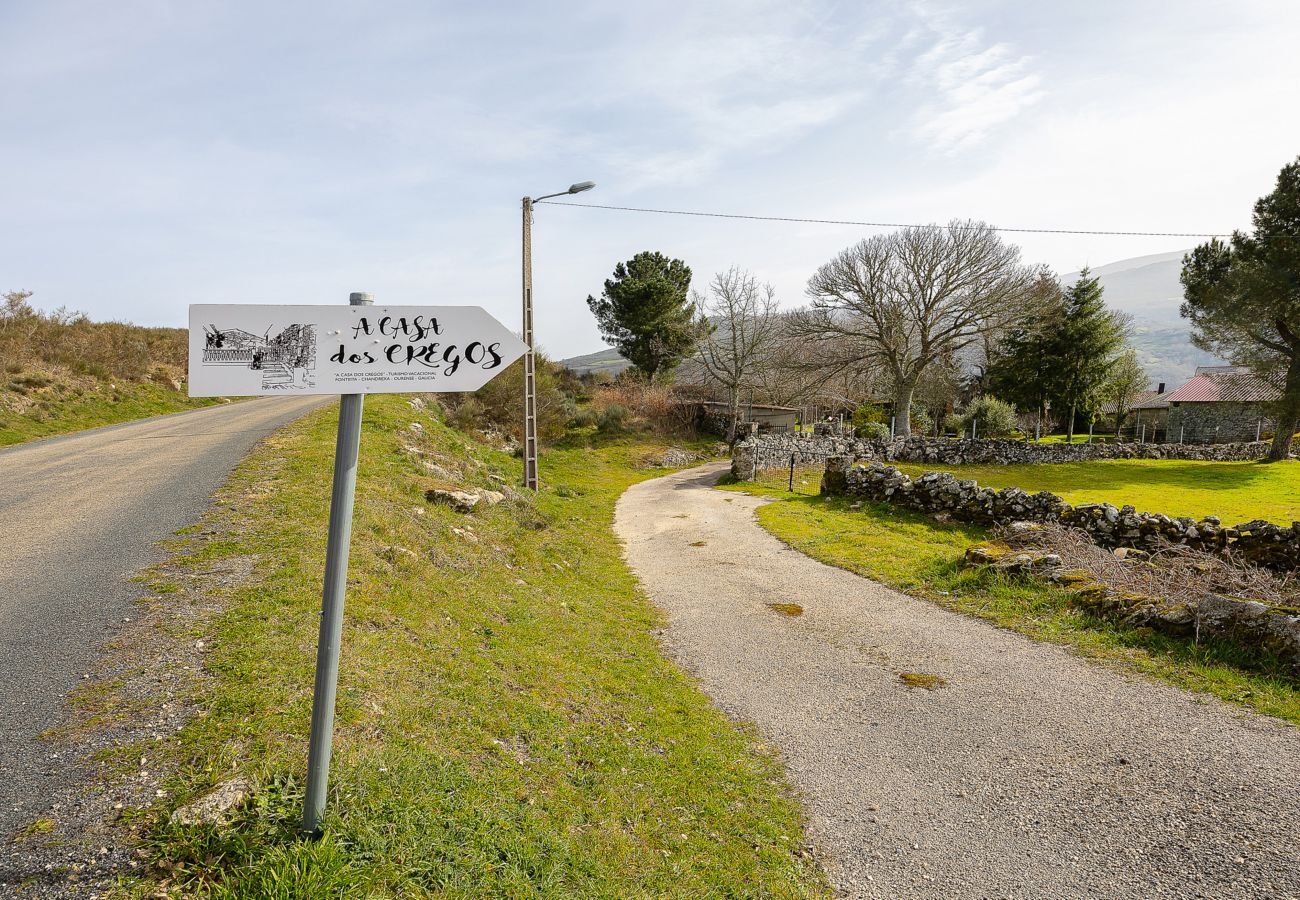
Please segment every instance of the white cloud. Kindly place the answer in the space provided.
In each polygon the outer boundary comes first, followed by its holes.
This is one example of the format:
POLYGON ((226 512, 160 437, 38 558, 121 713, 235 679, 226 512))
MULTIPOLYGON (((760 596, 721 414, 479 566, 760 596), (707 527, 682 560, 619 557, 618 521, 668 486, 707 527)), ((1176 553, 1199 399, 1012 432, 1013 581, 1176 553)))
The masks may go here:
POLYGON ((957 30, 939 20, 937 39, 930 48, 915 59, 910 79, 922 87, 928 97, 912 117, 909 126, 914 139, 940 152, 953 152, 971 147, 984 141, 995 131, 1011 122, 1045 96, 1040 77, 1030 69, 1031 57, 1018 55, 1008 43, 987 44, 981 29, 957 30))

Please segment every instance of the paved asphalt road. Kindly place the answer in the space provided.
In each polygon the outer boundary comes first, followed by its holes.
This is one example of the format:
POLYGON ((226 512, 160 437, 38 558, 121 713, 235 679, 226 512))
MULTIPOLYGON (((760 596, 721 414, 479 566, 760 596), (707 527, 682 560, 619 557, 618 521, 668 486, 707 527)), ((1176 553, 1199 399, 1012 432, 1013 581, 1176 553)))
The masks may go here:
POLYGON ((792 781, 804 798, 813 841, 824 852, 841 896, 860 898, 1300 898, 1300 729, 1222 702, 1120 673, 826 565, 788 548, 753 519, 760 498, 710 489, 723 467, 712 465, 637 484, 622 496, 615 520, 630 562, 653 600, 668 612, 667 646, 726 711, 751 721, 783 753, 792 781), (898 678, 903 671, 940 675, 948 684, 936 691, 908 688, 898 678), (769 603, 801 603, 804 614, 793 618, 769 607, 769 603))
POLYGON ((112 623, 134 615, 131 603, 141 592, 129 577, 162 558, 156 543, 199 518, 233 467, 260 438, 330 399, 314 397, 232 403, 49 439, 0 451, 0 840, 48 808, 48 795, 64 776, 37 735, 64 722, 64 697, 91 667, 112 623))

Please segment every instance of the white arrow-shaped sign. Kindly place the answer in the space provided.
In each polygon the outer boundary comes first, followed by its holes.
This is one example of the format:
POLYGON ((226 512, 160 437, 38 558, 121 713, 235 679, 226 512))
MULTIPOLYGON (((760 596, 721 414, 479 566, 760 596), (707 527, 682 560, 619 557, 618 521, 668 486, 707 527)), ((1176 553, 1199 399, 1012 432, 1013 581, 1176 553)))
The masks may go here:
POLYGON ((236 396, 475 391, 527 352, 526 344, 478 306, 190 305, 189 388, 190 396, 236 396))

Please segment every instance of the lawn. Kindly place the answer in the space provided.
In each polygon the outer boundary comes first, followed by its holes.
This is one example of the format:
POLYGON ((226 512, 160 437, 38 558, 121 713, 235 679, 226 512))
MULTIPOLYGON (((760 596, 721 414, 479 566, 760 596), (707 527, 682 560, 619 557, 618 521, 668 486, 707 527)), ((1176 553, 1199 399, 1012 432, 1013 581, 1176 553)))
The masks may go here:
POLYGON ((60 370, 50 373, 30 371, 0 376, 0 446, 12 445, 46 437, 211 405, 220 401, 215 398, 190 398, 186 393, 155 382, 108 382, 92 377, 79 377, 60 370))
POLYGON ((946 471, 991 488, 1018 487, 1030 492, 1051 491, 1072 503, 1109 502, 1117 506, 1130 504, 1143 511, 1198 518, 1216 514, 1227 524, 1240 524, 1257 518, 1287 524, 1300 519, 1300 460, 1268 464, 1252 462, 1207 462, 1172 460, 1108 460, 1079 463, 1031 465, 974 465, 946 466, 931 464, 897 463, 899 469, 914 477, 929 471, 946 471))
POLYGON ((662 617, 640 592, 611 530, 615 500, 628 485, 655 474, 636 464, 660 443, 628 437, 593 447, 582 437, 542 455, 540 494, 466 515, 426 502, 423 491, 435 483, 409 445, 474 487, 519 484, 520 462, 456 432, 397 397, 369 397, 366 406, 341 667, 330 803, 322 839, 298 837, 336 412, 323 409, 269 439, 236 471, 207 522, 176 542, 177 561, 154 576, 161 603, 185 603, 189 575, 246 559, 254 564, 252 578, 230 589, 219 618, 176 638, 206 641, 211 681, 199 697, 207 713, 181 732, 179 745, 140 748, 177 766, 159 811, 140 813, 150 824, 151 875, 127 888, 129 896, 150 896, 163 884, 197 897, 826 897, 825 881, 805 844, 801 812, 773 752, 715 708, 692 680, 663 656, 655 634, 662 617), (169 825, 166 812, 236 774, 258 785, 253 799, 226 828, 169 825))
MULTIPOLYGON (((927 516, 881 504, 867 504, 855 511, 847 498, 787 494, 785 477, 771 472, 757 484, 742 482, 723 488, 761 494, 777 501, 758 508, 758 522, 782 541, 816 559, 1034 638, 1062 644, 1083 656, 1247 706, 1300 725, 1300 682, 1281 668, 1249 661, 1231 647, 1172 639, 1145 629, 1133 629, 1094 617, 1072 606, 1067 589, 1035 581, 961 567, 966 548, 989 541, 987 533, 978 526, 940 523, 927 516)), ((815 484, 816 471, 804 476, 815 484)))

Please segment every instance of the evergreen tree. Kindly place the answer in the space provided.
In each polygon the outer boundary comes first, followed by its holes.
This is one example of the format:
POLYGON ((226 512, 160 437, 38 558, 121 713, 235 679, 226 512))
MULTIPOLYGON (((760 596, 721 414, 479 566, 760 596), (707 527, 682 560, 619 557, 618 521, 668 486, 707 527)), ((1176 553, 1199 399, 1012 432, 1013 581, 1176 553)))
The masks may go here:
POLYGON ((668 258, 661 253, 646 251, 616 265, 612 278, 605 281, 601 298, 588 296, 587 303, 596 318, 602 337, 616 348, 652 384, 656 377, 668 374, 686 356, 692 352, 703 331, 697 319, 695 305, 688 299, 691 271, 682 260, 668 258))
POLYGON ((1057 408, 1067 412, 1067 438, 1072 441, 1076 418, 1081 414, 1091 422, 1102 401, 1102 392, 1117 354, 1121 350, 1127 333, 1128 316, 1107 309, 1099 281, 1085 268, 1065 293, 1064 316, 1052 340, 1056 371, 1052 379, 1052 399, 1057 408))
POLYGON ((1268 459, 1274 462, 1288 457, 1292 436, 1300 425, 1300 158, 1281 169, 1274 191, 1255 203, 1252 235, 1235 232, 1228 244, 1216 239, 1198 247, 1184 259, 1181 280, 1185 290, 1182 315, 1192 321, 1194 344, 1239 364, 1252 366, 1258 374, 1282 386, 1282 398, 1275 404, 1276 434, 1268 459))
POLYGON ((1065 302, 1063 289, 1054 275, 1043 273, 1034 287, 1035 301, 1028 316, 1015 323, 1002 337, 988 366, 985 380, 988 391, 1009 401, 1020 409, 1033 410, 1040 423, 1044 420, 1052 397, 1059 367, 1056 357, 1058 338, 1065 316, 1065 302))

